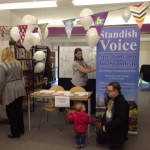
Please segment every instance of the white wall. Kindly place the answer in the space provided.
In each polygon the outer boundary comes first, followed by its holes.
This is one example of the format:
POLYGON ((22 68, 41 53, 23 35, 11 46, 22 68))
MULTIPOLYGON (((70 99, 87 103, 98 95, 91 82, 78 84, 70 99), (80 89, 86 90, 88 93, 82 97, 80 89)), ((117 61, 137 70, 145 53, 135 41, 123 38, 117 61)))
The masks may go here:
POLYGON ((11 18, 12 16, 12 23, 11 21, 12 26, 20 25, 21 23, 22 18, 17 15, 18 14, 12 13, 11 18))
POLYGON ((140 57, 139 66, 141 66, 143 64, 150 64, 150 42, 149 41, 145 42, 144 41, 140 43, 140 57))
MULTIPOLYGON (((12 15, 11 11, 7 10, 3 10, 5 11, 0 11, 0 26, 10 26, 11 24, 12 19, 11 21, 11 15, 12 15)), ((0 38, 0 58, 1 56, 1 51, 2 51, 4 47, 9 46, 10 37, 9 32, 9 31, 5 33, 4 35, 4 39, 2 39, 1 35, 0 38)), ((9 30, 9 28, 7 29, 9 30)))
POLYGON ((10 26, 11 24, 11 15, 12 15, 11 11, 7 10, 3 10, 3 12, 1 9, 0 14, 0 26, 10 26))

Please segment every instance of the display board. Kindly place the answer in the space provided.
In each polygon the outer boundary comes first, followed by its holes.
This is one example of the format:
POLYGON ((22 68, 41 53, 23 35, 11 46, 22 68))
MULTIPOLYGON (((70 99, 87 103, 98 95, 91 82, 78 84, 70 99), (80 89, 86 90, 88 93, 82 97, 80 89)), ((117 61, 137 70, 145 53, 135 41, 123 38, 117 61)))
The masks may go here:
MULTIPOLYGON (((59 78, 71 78, 72 76, 73 71, 72 70, 72 64, 74 60, 74 50, 77 48, 81 48, 83 53, 83 57, 84 59, 89 65, 94 66, 95 66, 96 62, 96 47, 93 49, 92 49, 88 46, 74 46, 70 47, 60 47, 59 54, 59 78)), ((96 78, 96 74, 95 72, 93 73, 89 73, 88 75, 89 79, 94 79, 96 78)))
POLYGON ((108 83, 116 81, 120 83, 122 90, 122 92, 126 100, 128 101, 130 109, 129 131, 137 132, 137 111, 138 91, 139 69, 139 61, 140 39, 140 31, 137 26, 132 26, 130 27, 120 27, 108 28, 104 28, 101 34, 101 37, 97 47, 97 51, 96 68, 97 68, 96 73, 97 78, 96 79, 96 102, 97 106, 102 106, 105 104, 106 90, 108 83))

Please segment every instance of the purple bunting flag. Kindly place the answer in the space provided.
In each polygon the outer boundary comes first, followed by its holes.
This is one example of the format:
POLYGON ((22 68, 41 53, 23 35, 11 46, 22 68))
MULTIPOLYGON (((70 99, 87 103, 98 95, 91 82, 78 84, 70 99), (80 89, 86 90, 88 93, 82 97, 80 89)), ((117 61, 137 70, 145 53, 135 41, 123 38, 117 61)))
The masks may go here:
POLYGON ((96 28, 99 35, 100 35, 103 27, 108 14, 108 12, 102 12, 104 13, 99 13, 92 15, 92 17, 95 27, 96 28))

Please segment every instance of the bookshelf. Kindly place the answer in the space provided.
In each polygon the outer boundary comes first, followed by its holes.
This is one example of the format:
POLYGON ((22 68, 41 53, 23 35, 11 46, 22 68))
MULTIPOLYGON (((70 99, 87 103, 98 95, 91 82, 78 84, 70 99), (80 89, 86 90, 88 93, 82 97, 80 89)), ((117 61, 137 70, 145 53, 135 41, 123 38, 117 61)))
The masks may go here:
MULTIPOLYGON (((10 46, 13 47, 15 58, 20 61, 22 67, 23 73, 23 78, 25 85, 27 96, 24 97, 23 104, 23 108, 27 108, 28 96, 31 93, 38 90, 43 88, 44 78, 44 71, 40 73, 34 73, 34 67, 37 62, 34 60, 33 59, 33 55, 36 51, 41 50, 41 49, 47 53, 47 51, 46 47, 40 47, 38 46, 32 47, 30 51, 26 51, 24 47, 22 45, 18 45, 14 42, 9 42, 10 46)), ((32 102, 31 100, 32 109, 34 112, 34 98, 32 102)))
MULTIPOLYGON (((54 79, 55 75, 55 53, 51 52, 48 46, 43 46, 37 45, 32 47, 30 51, 25 50, 25 49, 22 45, 18 45, 14 42, 10 41, 9 44, 12 48, 14 51, 15 58, 20 61, 22 67, 23 73, 23 79, 24 81, 27 94, 27 95, 25 98, 24 96, 23 106, 27 106, 27 104, 28 95, 33 92, 43 88, 44 78, 45 77, 47 77, 49 82, 50 82, 54 79), (33 56, 35 52, 39 51, 39 50, 44 52, 46 54, 46 58, 47 59, 43 60, 45 64, 45 70, 40 73, 34 73, 34 67, 37 62, 38 61, 33 60, 33 56)), ((31 101, 33 108, 33 112, 34 110, 34 98, 32 102, 31 101)))
MULTIPOLYGON (((32 93, 34 90, 34 68, 32 56, 33 56, 33 52, 32 48, 31 51, 26 51, 24 47, 22 45, 18 45, 15 43, 11 43, 11 46, 14 46, 14 52, 15 58, 19 61, 20 61, 22 67, 23 73, 23 79, 25 84, 25 88, 26 90, 27 96, 24 97, 23 102, 23 109, 26 109, 27 108, 28 98, 28 94, 32 93)), ((32 110, 34 111, 34 101, 35 100, 31 101, 32 107, 33 109, 32 110)))

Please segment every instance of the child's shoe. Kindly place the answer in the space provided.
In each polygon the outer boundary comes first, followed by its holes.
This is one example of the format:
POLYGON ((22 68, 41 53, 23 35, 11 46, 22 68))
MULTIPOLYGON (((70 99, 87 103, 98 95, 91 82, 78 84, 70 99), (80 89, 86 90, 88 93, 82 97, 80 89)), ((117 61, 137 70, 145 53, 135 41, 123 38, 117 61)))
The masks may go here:
POLYGON ((81 144, 80 148, 84 148, 85 146, 85 144, 81 144))
POLYGON ((81 146, 76 144, 75 147, 76 148, 78 149, 82 147, 81 146))

